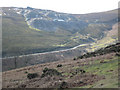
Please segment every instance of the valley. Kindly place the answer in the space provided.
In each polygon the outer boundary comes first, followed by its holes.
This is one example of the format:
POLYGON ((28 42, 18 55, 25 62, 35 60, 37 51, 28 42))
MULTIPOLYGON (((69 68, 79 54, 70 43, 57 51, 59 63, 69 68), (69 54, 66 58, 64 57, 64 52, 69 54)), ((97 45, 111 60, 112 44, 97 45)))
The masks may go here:
POLYGON ((104 37, 104 38, 97 41, 93 43, 81 44, 72 48, 60 50, 47 52, 41 53, 37 53, 33 54, 23 55, 11 57, 3 58, 2 61, 3 59, 2 63, 3 67, 2 70, 5 71, 14 69, 28 66, 39 64, 50 62, 63 60, 70 59, 75 57, 79 57, 77 56, 82 55, 88 52, 94 52, 94 51, 112 44, 117 42, 118 40, 118 35, 117 37, 118 31, 118 24, 115 24, 110 31, 106 33, 106 37, 104 37), (111 35, 111 32, 115 32, 113 33, 111 35), (8 63, 9 62, 11 63, 8 63))
MULTIPOLYGON (((107 32, 112 29, 112 26, 117 23, 117 10, 107 11, 109 12, 103 12, 96 14, 97 13, 81 15, 77 14, 78 15, 71 14, 61 13, 53 11, 47 10, 36 9, 28 7, 28 8, 7 7, 5 8, 3 7, 2 25, 3 29, 2 36, 3 34, 3 52, 2 57, 7 57, 23 55, 39 53, 61 50, 72 48, 81 44, 93 43, 105 37, 106 37, 104 33, 105 32, 107 32), (60 20, 63 18, 64 22, 60 20), (101 16, 101 18, 98 17, 101 16)), ((113 37, 109 39, 116 39, 116 37, 113 37)))
POLYGON ((58 88, 62 89, 67 88, 118 88, 120 83, 118 79, 119 75, 118 70, 119 72, 119 66, 118 68, 119 63, 120 55, 119 29, 120 23, 119 9, 104 12, 83 14, 74 14, 58 12, 50 10, 38 9, 30 7, 25 8, 15 7, 2 7, 2 57, 0 57, 0 60, 2 60, 2 81, 3 88, 55 88, 55 90, 58 88))

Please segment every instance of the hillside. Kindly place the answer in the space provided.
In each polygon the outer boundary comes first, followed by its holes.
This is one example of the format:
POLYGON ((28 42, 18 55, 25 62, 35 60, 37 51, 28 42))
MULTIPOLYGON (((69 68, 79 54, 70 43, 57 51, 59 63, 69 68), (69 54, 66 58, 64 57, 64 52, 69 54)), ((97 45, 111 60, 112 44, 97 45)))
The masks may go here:
POLYGON ((72 59, 54 62, 49 63, 41 64, 36 65, 18 69, 13 70, 9 71, 3 72, 3 88, 26 88, 118 88, 118 61, 120 58, 120 52, 119 54, 120 48, 120 43, 116 43, 118 44, 111 45, 91 53, 85 54, 76 59, 77 58, 72 59), (81 59, 80 58, 80 57, 85 57, 81 59))
POLYGON ((117 23, 113 25, 111 30, 110 30, 106 32, 105 31, 105 36, 107 37, 105 37, 100 40, 98 40, 92 43, 82 44, 79 45, 72 48, 61 50, 46 52, 42 53, 38 53, 25 55, 13 57, 7 58, 3 58, 2 61, 3 59, 2 63, 3 67, 2 68, 3 71, 10 70, 23 67, 28 66, 44 63, 63 60, 74 58, 75 56, 77 57, 84 54, 84 53, 93 52, 96 50, 100 49, 112 44, 117 42, 118 40, 118 27, 120 23, 117 24, 117 23))
MULTIPOLYGON (((103 12, 96 14, 97 13, 89 14, 77 15, 62 13, 48 10, 44 10, 32 8, 30 7, 26 8, 10 7, 3 7, 2 25, 3 45, 3 57, 17 56, 27 54, 40 53, 58 50, 70 48, 81 44, 95 42, 106 37, 106 36, 105 32, 109 32, 112 28, 113 25, 117 23, 118 20, 117 15, 117 10, 115 10, 107 12, 103 12), (97 17, 102 16, 99 18, 97 17)), ((113 40, 113 41, 109 43, 112 43, 117 39, 112 37, 108 38, 113 40)))

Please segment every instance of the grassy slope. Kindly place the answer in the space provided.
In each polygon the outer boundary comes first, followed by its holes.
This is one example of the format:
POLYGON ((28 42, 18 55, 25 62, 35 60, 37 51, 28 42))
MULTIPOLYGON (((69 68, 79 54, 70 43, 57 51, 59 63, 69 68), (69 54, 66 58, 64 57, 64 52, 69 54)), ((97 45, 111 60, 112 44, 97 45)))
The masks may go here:
POLYGON ((100 40, 96 41, 97 42, 92 43, 92 45, 86 49, 89 53, 90 52, 92 51, 93 52, 98 49, 103 48, 109 45, 110 44, 116 43, 118 40, 118 36, 119 38, 118 33, 118 26, 120 23, 117 23, 113 25, 111 30, 107 32, 105 32, 105 37, 100 40))
MULTIPOLYGON (((118 53, 117 48, 114 49, 116 49, 115 52, 111 52, 111 51, 114 47, 115 46, 111 46, 108 48, 104 48, 110 51, 109 53, 102 55, 98 55, 95 57, 91 57, 82 59, 72 60, 60 61, 43 64, 36 65, 23 68, 9 71, 5 72, 3 72, 3 87, 18 87, 23 85, 26 87, 33 87, 31 88, 40 87, 42 88, 47 87, 54 87, 58 88, 64 80, 69 85, 66 87, 83 88, 117 88, 119 83, 118 82, 118 61, 120 58, 120 57, 116 56, 116 53, 118 53), (45 67, 52 68, 53 68, 62 73, 62 77, 58 76, 57 78, 56 76, 41 78, 40 76, 42 75, 42 71, 45 67), (31 80, 27 79, 27 73, 37 73, 39 76, 36 78, 31 80), (84 73, 76 72, 76 70, 83 70, 86 72, 84 73), (57 67, 58 63, 62 65, 62 67, 57 67), (19 76, 16 76, 17 75, 19 76)), ((117 47, 120 49, 119 46, 120 45, 119 43, 117 47)))
POLYGON ((101 63, 100 65, 100 62, 96 61, 95 64, 93 64, 89 66, 85 67, 87 66, 83 67, 87 72, 89 72, 99 75, 104 75, 105 77, 106 78, 97 82, 92 85, 89 85, 81 87, 79 88, 117 88, 118 86, 118 59, 120 59, 120 56, 119 58, 117 57, 113 57, 113 59, 102 59, 108 63, 101 63))
MULTIPOLYGON (((2 24, 3 30, 3 54, 7 53, 11 53, 12 54, 13 52, 13 55, 16 53, 20 54, 18 53, 22 52, 29 51, 30 54, 32 52, 32 50, 42 49, 43 50, 49 48, 54 48, 58 46, 54 46, 61 43, 62 43, 62 42, 67 40, 69 39, 68 36, 63 34, 64 35, 59 35, 47 32, 39 31, 35 29, 31 28, 29 28, 29 27, 22 16, 17 14, 14 11, 10 10, 13 12, 9 12, 7 8, 6 11, 7 12, 11 15, 9 16, 10 15, 4 16, 3 15, 3 20, 2 24), (30 51, 31 49, 31 52, 30 51)), ((40 53, 40 50, 39 51, 40 53)))
POLYGON ((89 62, 90 63, 93 65, 84 66, 83 68, 88 72, 89 72, 99 75, 103 75, 105 76, 104 80, 101 80, 96 83, 95 83, 91 85, 84 86, 81 88, 104 88, 102 87, 107 88, 114 88, 118 87, 118 83, 119 85, 118 80, 118 61, 120 58, 120 57, 116 56, 113 56, 111 57, 110 53, 113 52, 119 53, 120 48, 120 44, 119 43, 117 44, 111 45, 106 47, 99 50, 96 50, 95 52, 84 55, 84 56, 89 57, 93 56, 91 55, 98 57, 99 59, 95 61, 94 61, 94 64, 92 64, 93 62, 89 62), (101 58, 100 60, 99 55, 105 56, 103 55, 107 54, 109 55, 104 58, 101 58))
POLYGON ((117 88, 118 86, 118 58, 114 56, 110 58, 112 59, 101 59, 107 61, 107 63, 100 63, 101 60, 99 59, 93 59, 93 61, 89 59, 87 59, 84 62, 80 60, 74 61, 73 60, 68 62, 63 61, 61 62, 57 62, 38 65, 35 65, 35 66, 18 69, 6 72, 3 73, 3 87, 17 87, 22 85, 26 85, 26 87, 32 88, 36 88, 36 86, 41 87, 41 88, 45 86, 44 82, 45 84, 46 82, 46 87, 55 87, 59 87, 60 83, 64 81, 72 85, 78 82, 82 81, 87 84, 83 85, 79 84, 75 86, 71 86, 69 87, 80 88, 117 88), (58 77, 63 79, 61 80, 57 79, 53 79, 53 82, 52 79, 46 79, 49 77, 44 78, 40 78, 41 74, 42 76, 42 71, 45 67, 52 68, 53 68, 59 71, 60 72, 62 72, 63 77, 58 77), (36 73, 40 76, 36 78, 31 80, 27 79, 27 73, 36 73), (86 71, 86 73, 85 74, 77 73, 79 74, 74 74, 77 69, 82 69, 86 71), (58 64, 62 64, 64 66, 60 67, 57 67, 58 64), (54 86, 50 85, 47 86, 48 83, 53 83, 53 85, 54 86), (55 82, 58 83, 58 86, 57 86, 54 84, 55 82), (90 76, 93 75, 97 76, 96 78, 93 76, 94 77, 90 76), (84 65, 85 64, 87 65, 84 65))

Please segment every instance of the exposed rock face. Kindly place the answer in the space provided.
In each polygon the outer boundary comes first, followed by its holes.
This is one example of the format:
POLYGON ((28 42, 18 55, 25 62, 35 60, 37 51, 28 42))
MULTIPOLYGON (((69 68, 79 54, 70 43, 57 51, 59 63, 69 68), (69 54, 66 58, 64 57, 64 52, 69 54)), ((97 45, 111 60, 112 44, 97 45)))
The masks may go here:
POLYGON ((41 30, 50 31, 55 31, 59 29, 67 30, 68 31, 73 32, 73 33, 77 31, 84 30, 86 26, 87 27, 90 23, 97 23, 106 25, 106 23, 108 24, 112 24, 116 22, 118 17, 117 14, 117 10, 115 10, 107 12, 88 14, 82 14, 84 15, 78 14, 74 14, 74 15, 72 14, 62 13, 49 10, 36 9, 32 8, 16 8, 14 9, 18 14, 22 14, 27 22, 27 23, 33 27, 41 30), (110 21, 112 22, 107 22, 110 21))

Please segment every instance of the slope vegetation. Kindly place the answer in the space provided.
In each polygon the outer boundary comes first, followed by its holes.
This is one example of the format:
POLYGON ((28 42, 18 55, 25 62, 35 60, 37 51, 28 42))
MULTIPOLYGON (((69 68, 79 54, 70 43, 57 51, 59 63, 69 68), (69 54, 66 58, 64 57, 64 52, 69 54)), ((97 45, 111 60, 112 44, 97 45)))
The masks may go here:
POLYGON ((3 72, 3 87, 6 88, 48 88, 117 88, 118 86, 118 59, 120 59, 119 48, 120 50, 120 43, 119 43, 112 45, 94 52, 78 57, 80 58, 75 59, 60 61, 49 63, 36 65, 23 68, 9 71, 3 72), (85 57, 81 59, 80 57, 85 57))

